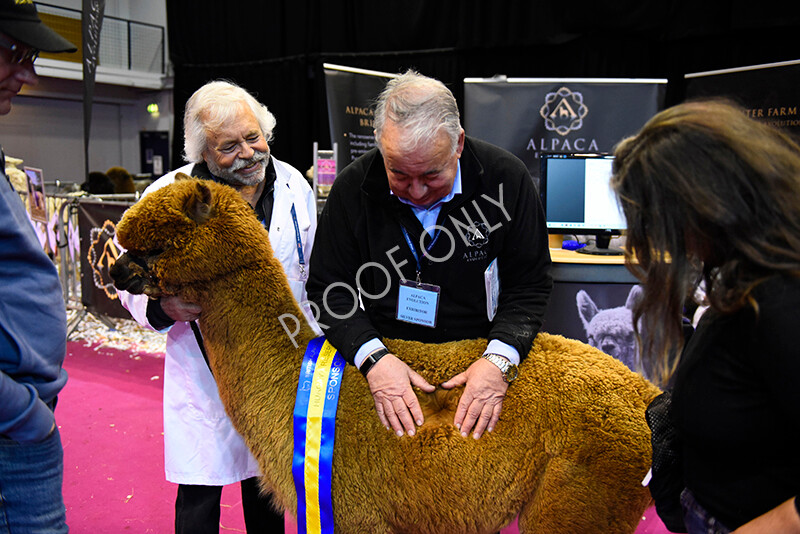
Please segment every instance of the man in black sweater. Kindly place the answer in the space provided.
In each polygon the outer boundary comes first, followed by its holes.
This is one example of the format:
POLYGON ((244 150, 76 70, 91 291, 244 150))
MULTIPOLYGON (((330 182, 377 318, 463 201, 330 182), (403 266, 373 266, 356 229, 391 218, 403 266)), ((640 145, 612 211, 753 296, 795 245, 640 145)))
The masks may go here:
POLYGON ((346 167, 335 180, 319 223, 307 286, 310 300, 319 308, 319 321, 331 343, 367 377, 381 423, 399 435, 412 435, 424 419, 412 385, 429 392, 436 389, 385 348, 381 338, 438 342, 487 337, 487 351, 464 372, 440 385, 446 389, 466 385, 453 422, 465 436, 477 438, 497 424, 508 385, 515 377, 520 359, 526 357, 540 328, 552 286, 548 238, 543 211, 526 166, 508 151, 464 135, 454 95, 440 82, 410 71, 390 81, 379 99, 374 119, 377 147, 346 167))

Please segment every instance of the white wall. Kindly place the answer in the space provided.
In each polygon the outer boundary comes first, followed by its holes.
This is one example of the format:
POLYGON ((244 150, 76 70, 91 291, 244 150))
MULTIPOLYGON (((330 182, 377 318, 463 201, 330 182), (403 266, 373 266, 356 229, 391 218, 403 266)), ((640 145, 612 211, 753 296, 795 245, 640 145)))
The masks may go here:
MULTIPOLYGON (((166 27, 166 4, 165 0, 106 0, 104 14, 107 15, 166 27)), ((82 0, 41 0, 45 3, 56 6, 71 9, 82 10, 82 0)))
MULTIPOLYGON (((84 181, 84 141, 82 81, 45 79, 46 90, 30 90, 14 99, 10 113, 0 118, 0 142, 6 154, 22 159, 26 165, 43 169, 46 181, 60 180, 64 182, 80 183, 84 181)), ((98 85, 95 89, 89 145, 89 171, 104 171, 113 166, 121 166, 133 173, 140 173, 139 130, 171 130, 171 91, 156 92, 98 85), (157 102, 161 111, 159 117, 151 117, 145 107, 152 101, 157 102)))
MULTIPOLYGON (((43 169, 45 180, 79 183, 84 182, 84 155, 83 90, 82 81, 43 76, 36 87, 27 87, 13 100, 11 113, 0 117, 0 142, 6 154, 25 160, 23 164, 43 169)), ((89 157, 89 171, 104 171, 113 166, 121 166, 133 173, 140 173, 139 130, 159 130, 172 132, 172 90, 152 90, 97 83, 93 102, 89 157), (159 103, 160 116, 154 117, 147 113, 146 107, 149 102, 159 103)), ((159 25, 166 27, 166 9, 164 0, 106 0, 106 15, 159 25)), ((82 0, 46 0, 50 4, 73 9, 81 9, 82 0)))

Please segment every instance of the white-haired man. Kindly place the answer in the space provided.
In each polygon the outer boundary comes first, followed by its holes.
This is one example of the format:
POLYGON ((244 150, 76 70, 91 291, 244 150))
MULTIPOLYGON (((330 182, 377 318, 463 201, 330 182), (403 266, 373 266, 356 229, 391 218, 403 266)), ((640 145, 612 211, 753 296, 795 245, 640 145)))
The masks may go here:
POLYGON ((331 343, 367 377, 380 421, 395 433, 412 435, 424 416, 411 386, 430 392, 435 388, 384 347, 381 338, 439 342, 482 337, 489 339, 487 351, 466 370, 441 385, 446 388, 466 385, 452 423, 465 435, 477 438, 496 425, 508 385, 514 379, 520 359, 526 357, 541 326, 552 285, 548 238, 542 208, 526 166, 516 157, 500 148, 464 135, 455 98, 441 82, 410 71, 390 81, 379 97, 373 120, 378 147, 358 158, 337 176, 320 219, 308 285, 309 297, 320 309, 319 323, 331 343))
MULTIPOLYGON (((283 520, 259 494, 257 481, 258 465, 228 418, 218 395, 216 383, 204 357, 200 332, 193 325, 200 312, 200 306, 175 296, 163 296, 158 301, 121 292, 121 301, 139 323, 159 331, 167 331, 164 389, 165 466, 167 480, 179 484, 176 506, 175 533, 218 533, 222 486, 241 481, 243 504, 247 532, 283 532, 283 520)), ((298 170, 270 156, 269 144, 276 121, 271 112, 244 89, 226 81, 213 81, 198 89, 187 102, 184 115, 185 155, 188 164, 160 178, 145 190, 144 194, 172 183, 178 172, 227 184, 239 191, 254 209, 254 214, 269 231, 272 248, 284 267, 297 302, 305 302, 306 265, 310 256, 316 225, 316 203, 310 187, 298 170)))

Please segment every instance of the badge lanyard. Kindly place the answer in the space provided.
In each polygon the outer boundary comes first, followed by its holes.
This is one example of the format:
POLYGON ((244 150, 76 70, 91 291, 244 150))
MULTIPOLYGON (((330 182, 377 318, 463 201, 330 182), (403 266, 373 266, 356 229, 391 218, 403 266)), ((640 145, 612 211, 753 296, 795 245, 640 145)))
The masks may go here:
MULTIPOLYGON (((408 246, 416 262, 416 282, 421 284, 421 263, 419 255, 406 229, 401 224, 401 229, 408 246)), ((428 252, 432 249, 441 232, 438 228, 432 239, 424 251, 428 252)))
POLYGON ((295 230, 296 238, 296 243, 298 254, 300 271, 301 275, 301 280, 306 278, 305 264, 300 230, 296 213, 295 205, 292 203, 291 212, 293 220, 295 230))
MULTIPOLYGON (((406 229, 401 226, 404 236, 417 264, 416 283, 400 279, 396 315, 398 320, 423 326, 435 328, 437 323, 439 300, 441 289, 438 285, 421 283, 421 263, 419 255, 406 229)), ((424 251, 429 252, 434 245, 439 235, 438 230, 430 243, 424 251)))

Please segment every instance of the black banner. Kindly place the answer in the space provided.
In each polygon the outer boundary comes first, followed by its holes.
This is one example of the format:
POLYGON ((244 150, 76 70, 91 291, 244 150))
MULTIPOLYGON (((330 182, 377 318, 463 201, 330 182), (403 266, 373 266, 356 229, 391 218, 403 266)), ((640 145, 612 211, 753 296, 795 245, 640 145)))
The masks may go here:
POLYGON ((98 62, 100 35, 104 12, 105 0, 83 0, 82 7, 82 24, 83 82, 84 96, 83 100, 84 132, 85 176, 89 176, 89 146, 93 99, 96 69, 98 62))
POLYGON ((650 117, 663 108, 667 79, 481 79, 467 78, 465 82, 465 114, 464 126, 467 134, 490 142, 512 152, 526 164, 534 180, 538 185, 539 167, 539 153, 544 152, 575 153, 610 152, 619 141, 637 132, 650 117))
POLYGON ((396 77, 394 74, 358 69, 328 64, 324 64, 324 68, 331 141, 337 144, 337 165, 340 170, 375 146, 373 127, 374 101, 384 88, 389 78, 396 77))
POLYGON ((761 65, 724 70, 689 74, 685 75, 686 87, 685 93, 686 99, 719 96, 726 97, 736 101, 746 108, 748 115, 756 119, 785 129, 796 135, 800 135, 800 95, 797 90, 800 85, 800 60, 794 61, 761 65))
POLYGON ((121 305, 109 271, 121 252, 113 241, 116 225, 130 204, 121 203, 81 201, 78 205, 78 220, 80 244, 81 292, 82 303, 89 310, 106 316, 120 318, 130 318, 129 312, 121 305))

